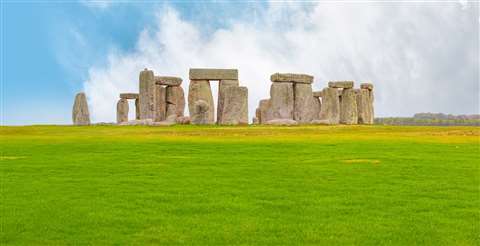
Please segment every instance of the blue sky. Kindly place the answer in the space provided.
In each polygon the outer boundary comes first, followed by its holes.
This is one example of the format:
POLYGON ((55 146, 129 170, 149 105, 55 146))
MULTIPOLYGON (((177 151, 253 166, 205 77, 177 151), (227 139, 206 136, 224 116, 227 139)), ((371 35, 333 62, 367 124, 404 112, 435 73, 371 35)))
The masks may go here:
POLYGON ((330 80, 352 79, 359 82, 372 80, 378 89, 376 95, 377 116, 408 115, 423 111, 454 113, 478 113, 478 3, 416 4, 325 4, 309 3, 297 4, 256 2, 242 3, 222 2, 115 3, 93 2, 37 3, 8 1, 2 3, 2 77, 1 124, 67 124, 71 122, 71 109, 75 93, 86 90, 94 121, 114 121, 116 95, 121 92, 136 90, 137 69, 147 66, 159 74, 182 76, 185 81, 189 67, 198 66, 235 67, 240 69, 240 77, 249 88, 250 115, 260 99, 268 97, 268 75, 273 72, 306 72, 316 76, 315 88, 320 89, 330 80))

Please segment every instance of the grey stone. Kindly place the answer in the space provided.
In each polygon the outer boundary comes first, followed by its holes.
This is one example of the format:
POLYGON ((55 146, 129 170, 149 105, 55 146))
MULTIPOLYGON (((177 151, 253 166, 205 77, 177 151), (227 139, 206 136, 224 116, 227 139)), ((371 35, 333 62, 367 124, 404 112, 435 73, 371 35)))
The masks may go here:
POLYGON ((162 76, 155 76, 155 80, 156 84, 170 86, 179 86, 182 84, 182 80, 180 77, 162 76))
POLYGON ((318 97, 313 97, 313 107, 314 107, 312 120, 319 120, 320 118, 321 104, 320 98, 318 97))
POLYGON ((354 90, 354 89, 349 88, 351 89, 343 89, 342 94, 340 108, 340 123, 345 124, 351 125, 353 124, 357 124, 358 121, 357 108, 356 94, 354 90))
POLYGON ((136 125, 152 125, 154 123, 153 119, 143 119, 139 120, 133 120, 125 122, 123 122, 117 125, 133 125, 131 126, 136 125))
POLYGON ((373 91, 373 84, 369 83, 362 83, 361 85, 360 83, 360 88, 363 89, 367 89, 371 91, 372 89, 373 91))
POLYGON ((167 86, 166 91, 166 108, 167 106, 166 113, 167 117, 171 115, 175 115, 177 117, 184 116, 185 102, 185 98, 183 88, 180 86, 167 86))
POLYGON ((139 93, 140 115, 140 119, 156 119, 156 107, 157 109, 156 100, 156 90, 157 86, 155 84, 154 75, 153 71, 146 69, 140 72, 139 81, 139 93))
POLYGON ((129 105, 127 99, 121 98, 117 103, 117 123, 127 122, 128 120, 129 105))
POLYGON ((207 116, 207 124, 214 124, 214 111, 213 96, 211 90, 210 84, 208 80, 192 80, 189 86, 188 99, 188 103, 192 124, 193 124, 194 119, 192 112, 196 112, 195 111, 197 101, 201 100, 208 104, 208 111, 206 112, 207 116))
POLYGON ((179 124, 190 124, 190 117, 188 116, 181 116, 176 118, 176 123, 179 124))
POLYGON ((81 92, 81 93, 76 94, 72 111, 72 116, 73 124, 76 125, 89 125, 90 123, 90 119, 88 106, 86 97, 85 93, 81 92))
POLYGON ((330 125, 332 124, 330 120, 314 120, 310 122, 312 123, 310 124, 321 125, 330 125))
POLYGON ((322 91, 315 91, 314 93, 313 91, 313 96, 318 98, 321 97, 322 97, 322 91))
POLYGON ((340 109, 340 105, 338 93, 338 90, 334 88, 324 88, 322 94, 322 103, 320 113, 320 120, 322 120, 322 122, 327 122, 327 124, 338 124, 339 122, 340 109))
POLYGON ((268 121, 264 124, 269 125, 283 125, 288 126, 293 125, 297 125, 298 123, 297 121, 290 119, 275 119, 273 120, 268 121))
POLYGON ((354 84, 354 82, 352 81, 333 81, 328 83, 328 87, 333 88, 345 88, 343 89, 353 88, 354 84))
POLYGON ((238 80, 238 70, 236 69, 216 69, 196 68, 191 68, 189 71, 189 76, 190 80, 238 80))
POLYGON ((135 119, 138 120, 140 119, 140 112, 139 99, 137 99, 139 98, 135 99, 135 119))
POLYGON ((206 124, 210 124, 214 123, 210 120, 210 113, 211 111, 209 103, 203 100, 197 100, 194 104, 193 110, 193 114, 191 116, 191 124, 200 125, 206 124))
POLYGON ((294 99, 293 83, 272 83, 270 90, 270 100, 272 113, 274 119, 293 119, 294 99))
POLYGON ((313 83, 313 76, 305 74, 301 74, 283 73, 276 73, 271 75, 271 81, 274 82, 284 82, 303 83, 309 84, 313 83))
POLYGON ((222 122, 223 112, 222 112, 224 108, 225 94, 224 92, 227 87, 233 86, 238 87, 239 85, 239 81, 237 80, 221 80, 219 84, 218 91, 217 111, 217 123, 222 122))
POLYGON ((167 88, 164 86, 156 84, 155 87, 155 98, 156 102, 155 115, 155 121, 158 122, 165 120, 167 116, 167 97, 167 88))
POLYGON ((273 113, 271 107, 271 100, 269 99, 264 99, 259 101, 259 118, 257 115, 260 124, 262 124, 266 122, 274 119, 273 117, 273 113))
POLYGON ((373 124, 374 120, 373 98, 373 91, 372 91, 368 89, 358 89, 356 95, 357 108, 358 118, 358 124, 373 124))
POLYGON ((139 94, 137 93, 120 93, 120 98, 123 99, 137 99, 139 98, 139 94))
POLYGON ((315 105, 312 89, 312 84, 296 83, 294 86, 294 120, 301 124, 304 123, 308 123, 313 120, 314 114, 316 110, 315 105))
POLYGON ((223 88, 223 93, 224 99, 221 105, 218 106, 222 108, 219 111, 221 114, 217 123, 221 125, 244 125, 248 124, 248 91, 247 87, 231 86, 227 86, 223 88))
POLYGON ((259 124, 259 121, 257 117, 253 117, 252 120, 252 124, 256 125, 259 124))

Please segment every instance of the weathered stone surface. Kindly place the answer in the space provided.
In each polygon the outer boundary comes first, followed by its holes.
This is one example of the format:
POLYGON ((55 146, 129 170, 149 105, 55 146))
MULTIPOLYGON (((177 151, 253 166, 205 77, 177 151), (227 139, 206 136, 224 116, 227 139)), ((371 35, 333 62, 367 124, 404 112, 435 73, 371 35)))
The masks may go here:
POLYGON ((269 125, 283 125, 288 126, 293 125, 297 125, 298 123, 297 121, 290 119, 275 119, 273 120, 268 121, 264 124, 269 125))
POLYGON ((180 86, 167 86, 166 91, 166 104, 167 102, 166 114, 167 116, 174 115, 178 117, 182 116, 184 115, 185 103, 185 98, 183 88, 180 86))
POLYGON ((320 113, 320 119, 322 122, 326 122, 326 124, 339 124, 340 105, 338 93, 338 90, 334 88, 324 88, 322 94, 323 94, 322 99, 322 103, 320 113))
POLYGON ((117 103, 117 123, 127 122, 128 121, 128 117, 129 107, 128 101, 129 100, 121 98, 117 103))
POLYGON ((73 124, 76 125, 89 125, 90 123, 90 119, 88 106, 86 96, 84 92, 76 94, 72 111, 72 116, 73 124))
POLYGON ((140 72, 139 81, 139 93, 140 115, 140 119, 156 119, 156 107, 157 109, 156 100, 156 88, 153 71, 146 69, 140 72))
POLYGON ((139 98, 135 99, 135 119, 138 120, 140 119, 140 112, 139 99, 137 99, 139 98))
POLYGON ((232 86, 238 87, 239 85, 239 81, 237 80, 221 80, 219 84, 218 91, 217 111, 217 123, 222 122, 223 112, 222 112, 224 108, 225 94, 224 92, 227 87, 232 86))
POLYGON ((328 87, 333 88, 345 88, 343 89, 353 88, 354 84, 354 82, 352 81, 333 81, 328 83, 328 87))
POLYGON ((167 90, 166 86, 158 85, 159 84, 155 85, 155 96, 156 104, 155 113, 155 117, 154 121, 158 122, 163 121, 166 119, 167 115, 166 110, 167 112, 167 102, 166 100, 167 90))
POLYGON ((304 123, 308 123, 313 120, 314 114, 316 110, 315 108, 315 104, 312 89, 312 84, 295 83, 294 86, 294 120, 301 124, 304 123))
POLYGON ((210 113, 211 111, 209 103, 203 100, 197 100, 194 104, 193 110, 193 114, 191 116, 191 124, 199 125, 206 124, 213 124, 213 123, 210 118, 210 113))
POLYGON ((322 97, 323 93, 322 95, 322 91, 315 91, 314 93, 313 91, 313 96, 318 98, 321 97, 322 97))
POLYGON ((303 83, 309 84, 313 83, 313 76, 305 74, 301 74, 283 73, 276 73, 271 75, 271 81, 274 82, 284 82, 303 83))
POLYGON ((310 122, 312 123, 310 124, 321 125, 330 125, 332 124, 330 120, 314 120, 310 122))
POLYGON ((139 95, 138 93, 120 93, 120 98, 123 99, 138 99, 139 95))
POLYGON ((257 117, 253 117, 252 120, 252 124, 256 125, 259 124, 259 121, 257 117))
POLYGON ((205 113, 208 115, 207 120, 208 124, 214 124, 214 111, 213 96, 211 90, 210 84, 208 80, 192 80, 189 86, 188 99, 188 103, 192 124, 193 124, 194 119, 192 112, 195 112, 195 105, 197 101, 201 100, 208 104, 208 112, 205 113))
POLYGON ((318 120, 320 119, 321 103, 320 98, 318 97, 313 97, 313 115, 312 120, 318 120))
POLYGON ((340 107, 340 123, 345 124, 357 124, 358 121, 357 108, 356 94, 354 90, 354 89, 349 88, 351 89, 343 89, 342 93, 342 97, 340 107))
POLYGON ((357 109, 358 119, 358 124, 373 124, 374 119, 373 104, 373 91, 371 91, 367 89, 358 89, 356 94, 357 109))
POLYGON ((262 124, 266 122, 274 119, 273 116, 273 114, 271 106, 271 100, 269 99, 262 99, 264 100, 260 100, 259 105, 260 116, 259 117, 257 116, 260 124, 262 124))
POLYGON ((360 86, 361 89, 364 89, 373 90, 373 84, 369 83, 362 83, 360 86))
POLYGON ((150 125, 155 126, 168 126, 175 125, 176 123, 175 121, 169 120, 166 120, 158 122, 154 122, 150 125))
POLYGON ((293 83, 272 83, 270 90, 270 98, 271 108, 273 115, 273 119, 293 119, 294 98, 293 83))
POLYGON ((179 124, 190 124, 190 117, 188 116, 181 116, 176 118, 176 123, 179 124))
POLYGON ((231 86, 227 86, 223 88, 223 93, 224 99, 221 105, 218 106, 222 108, 219 111, 221 114, 217 123, 223 125, 236 125, 240 124, 244 125, 248 124, 248 91, 247 87, 231 86))
POLYGON ((155 76, 155 80, 156 84, 160 85, 173 86, 179 86, 182 84, 182 80, 180 77, 162 76, 155 76))
POLYGON ((143 119, 139 120, 133 120, 125 122, 120 123, 117 125, 152 125, 154 123, 153 119, 143 119))
POLYGON ((191 68, 189 71, 189 76, 190 80, 238 80, 238 70, 236 69, 216 69, 196 68, 191 68))

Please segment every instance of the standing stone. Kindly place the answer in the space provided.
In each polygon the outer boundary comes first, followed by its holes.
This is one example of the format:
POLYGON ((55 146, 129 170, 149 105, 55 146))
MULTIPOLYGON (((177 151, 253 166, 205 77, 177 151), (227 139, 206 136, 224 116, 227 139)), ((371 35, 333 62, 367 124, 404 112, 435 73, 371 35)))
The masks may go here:
POLYGON ((193 110, 190 112, 193 112, 191 116, 191 124, 200 124, 198 125, 205 124, 212 124, 210 117, 210 111, 211 113, 210 104, 205 101, 200 99, 196 101, 193 105, 193 110))
POLYGON ((350 88, 346 89, 343 89, 342 93, 340 109, 340 123, 345 124, 357 124, 358 120, 357 109, 356 93, 355 93, 354 89, 350 88))
POLYGON ((320 98, 318 97, 313 97, 313 106, 314 110, 313 111, 313 115, 312 120, 319 120, 320 118, 321 104, 320 98))
POLYGON ((85 93, 81 92, 82 93, 78 93, 75 97, 75 99, 72 112, 72 116, 73 124, 76 125, 89 125, 90 123, 90 119, 88 106, 85 93))
POLYGON ((311 122, 314 118, 315 108, 315 104, 312 89, 312 85, 305 83, 294 83, 294 120, 301 124, 303 123, 307 123, 311 122))
POLYGON ((293 83, 284 82, 286 83, 272 83, 270 90, 271 109, 273 114, 273 119, 293 119, 294 99, 293 83))
POLYGON ((233 86, 238 87, 239 85, 239 81, 237 80, 221 80, 219 83, 218 92, 217 111, 217 123, 222 122, 223 113, 225 97, 225 91, 227 87, 233 86))
POLYGON ((274 119, 273 117, 273 113, 271 107, 271 100, 269 99, 262 99, 264 100, 260 100, 259 105, 260 116, 259 119, 259 123, 262 124, 266 123, 266 122, 274 119))
POLYGON ((139 99, 137 99, 139 98, 135 99, 135 119, 138 120, 140 119, 140 108, 139 99))
POLYGON ((240 124, 244 125, 248 124, 248 91, 247 87, 231 86, 224 86, 223 91, 223 100, 222 104, 217 106, 221 109, 219 110, 222 116, 218 117, 219 121, 216 123, 223 125, 236 125, 240 124))
POLYGON ((374 120, 373 98, 373 91, 366 89, 359 89, 358 91, 357 89, 356 99, 357 103, 358 121, 359 124, 373 124, 374 120))
POLYGON ((339 119, 340 107, 339 98, 337 89, 333 88, 324 88, 322 92, 322 102, 320 114, 320 119, 321 123, 328 124, 337 124, 339 123, 339 119))
POLYGON ((184 116, 185 100, 184 92, 182 87, 180 86, 167 86, 166 91, 166 113, 167 117, 171 115, 176 115, 174 116, 180 117, 184 116))
POLYGON ((157 107, 155 97, 156 90, 154 75, 153 71, 146 69, 140 72, 139 81, 139 93, 140 115, 140 119, 156 119, 155 110, 157 107))
MULTIPOLYGON (((195 112, 196 104, 197 101, 201 100, 208 104, 207 111, 207 116, 208 114, 207 120, 208 124, 214 124, 214 113, 213 108, 214 110, 213 98, 211 90, 209 80, 191 80, 189 87, 188 100, 189 112, 195 112)), ((192 118, 192 124, 194 124, 193 121, 193 115, 192 118)))
POLYGON ((156 84, 155 87, 156 99, 155 118, 155 122, 164 121, 168 115, 166 112, 167 110, 167 103, 166 98, 167 92, 167 88, 164 86, 156 84))
POLYGON ((118 101, 117 106, 117 123, 119 124, 123 122, 128 122, 128 115, 129 109, 128 100, 123 98, 122 98, 118 101))

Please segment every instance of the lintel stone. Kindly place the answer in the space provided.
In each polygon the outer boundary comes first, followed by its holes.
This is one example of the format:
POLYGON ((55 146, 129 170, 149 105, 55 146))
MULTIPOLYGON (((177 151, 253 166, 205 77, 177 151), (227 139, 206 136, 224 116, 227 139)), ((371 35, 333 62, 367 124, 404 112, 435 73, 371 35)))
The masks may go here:
POLYGON ((373 90, 373 84, 369 83, 362 83, 360 86, 361 89, 364 89, 373 90))
POLYGON ((328 83, 328 87, 333 88, 341 88, 346 89, 353 88, 354 84, 354 82, 352 81, 332 81, 328 83))
POLYGON ((195 68, 191 68, 189 72, 189 78, 192 80, 238 80, 238 70, 236 69, 215 69, 195 68))
POLYGON ((123 99, 138 99, 139 95, 138 93, 120 93, 120 98, 123 99))
POLYGON ((179 86, 182 84, 182 80, 180 77, 164 76, 155 76, 155 80, 156 84, 160 85, 175 86, 179 86))
POLYGON ((282 73, 281 73, 276 73, 271 75, 271 81, 274 82, 284 82, 303 83, 309 84, 313 83, 313 76, 305 74, 282 73))

